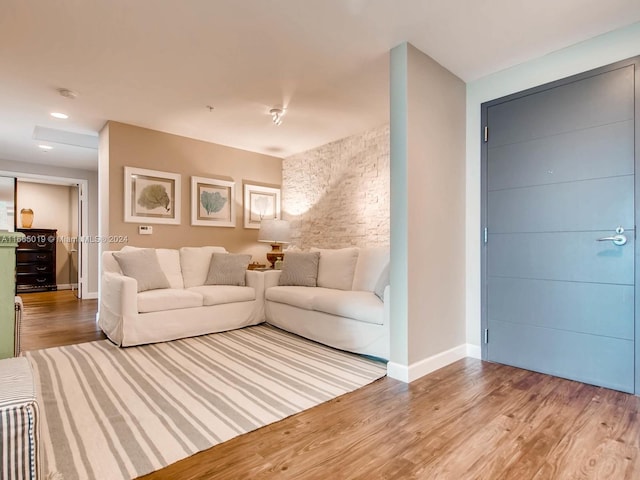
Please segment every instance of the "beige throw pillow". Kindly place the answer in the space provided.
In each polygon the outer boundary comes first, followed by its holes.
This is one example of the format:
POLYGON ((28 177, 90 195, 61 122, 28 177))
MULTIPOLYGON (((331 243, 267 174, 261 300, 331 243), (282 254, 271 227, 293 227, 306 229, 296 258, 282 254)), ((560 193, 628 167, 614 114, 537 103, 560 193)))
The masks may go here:
POLYGON ((133 278, 137 281, 137 291, 140 292, 157 289, 170 288, 170 284, 160 266, 155 249, 150 248, 146 249, 139 249, 123 252, 114 252, 113 256, 118 263, 124 275, 133 278))
POLYGON ((251 255, 247 254, 213 253, 211 258, 208 275, 204 285, 222 285, 245 286, 245 277, 248 265, 251 259, 251 255))
POLYGON ((358 259, 358 248, 351 247, 340 249, 320 249, 312 248, 311 251, 315 251, 320 253, 318 272, 317 286, 322 287, 343 290, 351 290, 353 283, 355 270, 358 259))
POLYGON ((297 252, 287 252, 285 255, 281 274, 279 278, 279 285, 284 286, 296 286, 317 287, 318 268, 320 253, 318 252, 307 253, 297 252))

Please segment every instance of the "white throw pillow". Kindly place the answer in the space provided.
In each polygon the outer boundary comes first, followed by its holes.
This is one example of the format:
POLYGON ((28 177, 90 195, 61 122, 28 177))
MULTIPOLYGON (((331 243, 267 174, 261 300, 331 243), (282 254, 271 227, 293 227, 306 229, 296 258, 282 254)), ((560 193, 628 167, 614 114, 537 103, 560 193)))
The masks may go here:
POLYGON ((355 269, 358 258, 358 248, 354 247, 340 249, 322 249, 312 248, 311 252, 320 252, 320 256, 318 270, 317 286, 342 290, 352 290, 355 269))
POLYGON ((388 246, 382 246, 380 247, 371 247, 361 248, 359 254, 354 276, 352 290, 374 292, 378 281, 385 267, 389 263, 390 255, 390 250, 388 246))
POLYGON ((185 288, 204 285, 207 277, 212 256, 213 253, 228 253, 224 247, 212 246, 206 246, 202 247, 182 247, 179 252, 181 269, 185 288))

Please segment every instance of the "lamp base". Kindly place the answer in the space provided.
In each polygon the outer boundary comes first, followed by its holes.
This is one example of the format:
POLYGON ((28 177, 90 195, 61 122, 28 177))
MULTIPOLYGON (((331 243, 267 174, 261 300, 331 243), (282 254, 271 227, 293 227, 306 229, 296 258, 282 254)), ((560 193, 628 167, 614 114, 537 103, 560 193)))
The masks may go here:
POLYGON ((282 250, 282 245, 273 242, 271 251, 266 253, 266 257, 268 261, 271 265, 270 268, 273 269, 275 268, 275 263, 278 259, 283 260, 284 256, 284 252, 282 250))

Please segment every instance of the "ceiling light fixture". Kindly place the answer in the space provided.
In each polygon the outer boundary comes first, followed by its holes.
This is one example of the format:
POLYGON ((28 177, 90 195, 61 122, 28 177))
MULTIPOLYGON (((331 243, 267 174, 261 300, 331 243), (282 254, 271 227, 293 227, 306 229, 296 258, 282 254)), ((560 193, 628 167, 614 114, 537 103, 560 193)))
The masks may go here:
POLYGON ((66 88, 58 88, 57 90, 60 95, 66 98, 74 99, 79 95, 75 92, 66 88))
POLYGON ((63 113, 59 112, 52 112, 50 115, 55 118, 60 119, 68 119, 69 117, 69 116, 63 113))
POLYGON ((46 151, 53 149, 53 147, 49 145, 39 144, 38 147, 43 150, 46 151))
POLYGON ((285 110, 281 108, 272 108, 269 113, 271 114, 273 123, 278 126, 282 124, 282 118, 285 114, 285 110))

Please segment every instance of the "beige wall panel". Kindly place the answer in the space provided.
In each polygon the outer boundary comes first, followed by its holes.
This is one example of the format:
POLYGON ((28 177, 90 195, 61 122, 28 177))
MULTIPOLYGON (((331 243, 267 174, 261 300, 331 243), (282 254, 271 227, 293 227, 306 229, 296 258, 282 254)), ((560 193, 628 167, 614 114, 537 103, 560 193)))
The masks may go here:
MULTIPOLYGON (((108 231, 103 234, 128 236, 128 245, 144 247, 178 248, 184 246, 219 245, 234 253, 251 253, 254 261, 264 262, 266 252, 270 249, 270 245, 257 242, 258 230, 243 228, 243 182, 279 187, 282 182, 282 159, 134 126, 110 121, 108 127, 109 214, 108 231), (124 170, 125 166, 156 170, 181 174, 181 225, 169 225, 146 223, 124 223, 124 170), (190 176, 197 176, 235 181, 236 227, 190 226, 190 176), (153 235, 139 235, 138 228, 142 224, 153 225, 153 235)), ((118 250, 125 244, 111 244, 110 248, 118 250)))

